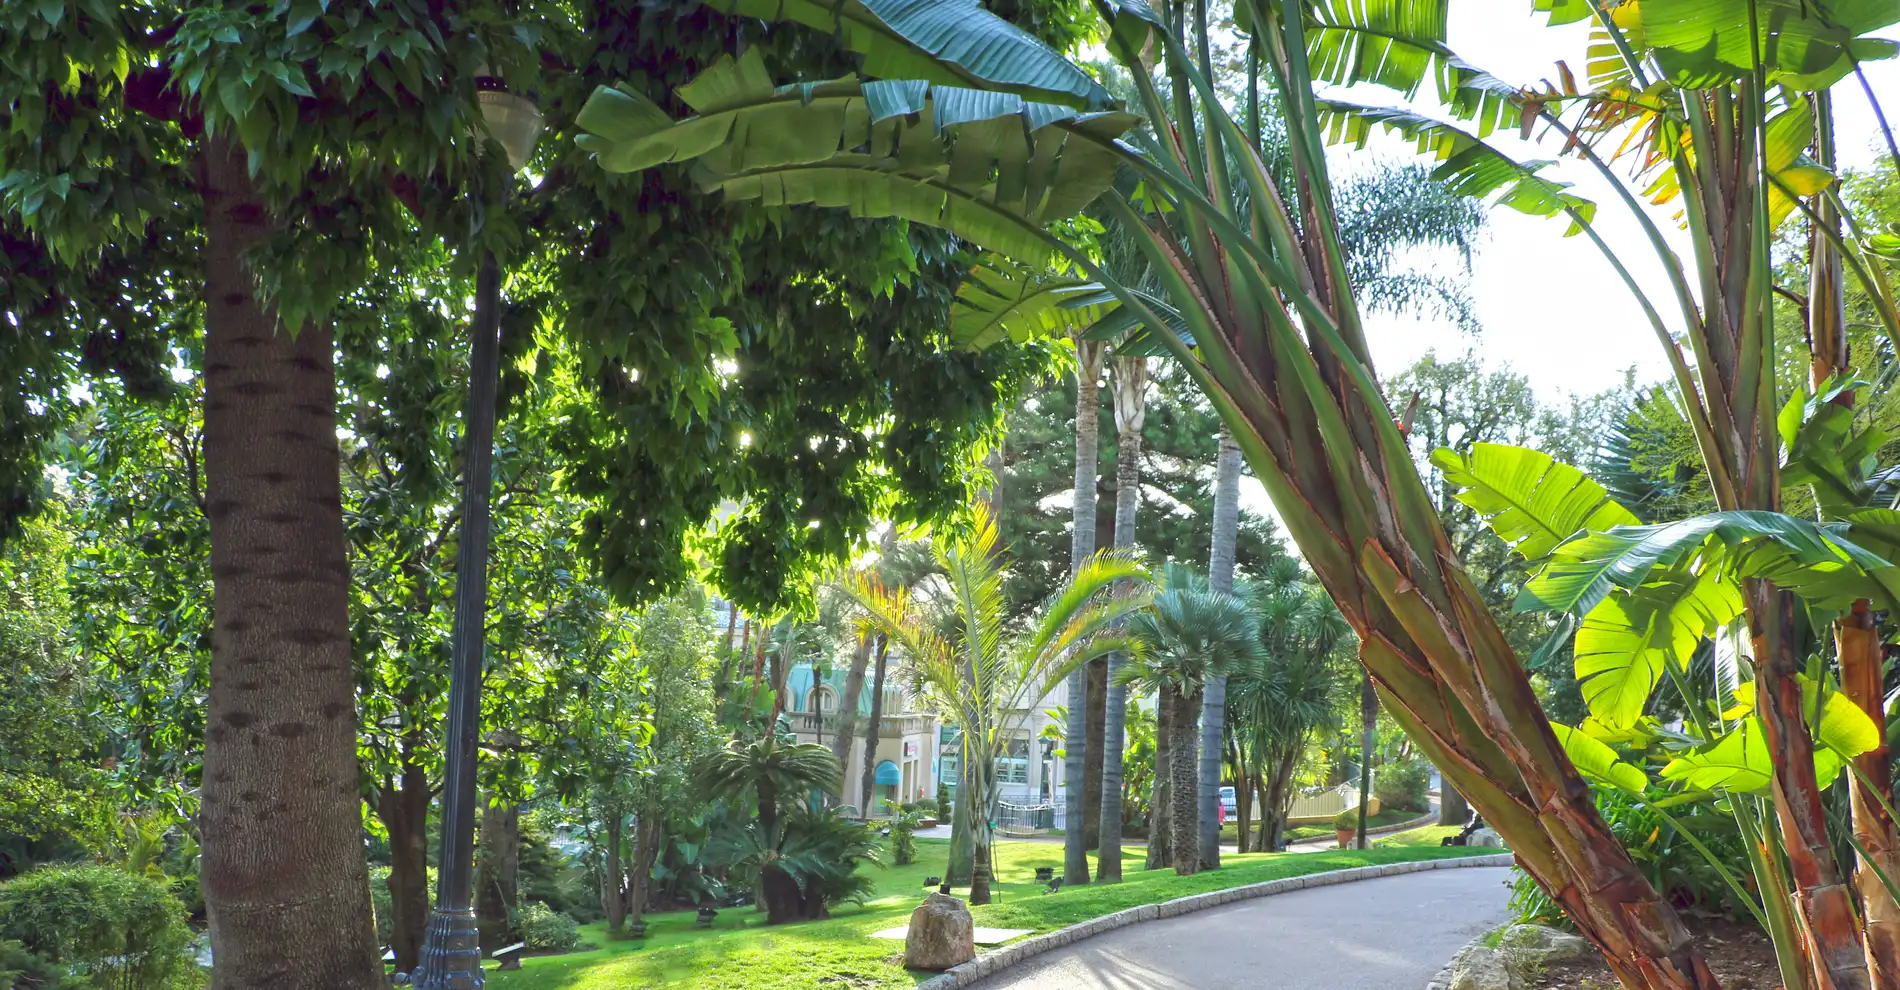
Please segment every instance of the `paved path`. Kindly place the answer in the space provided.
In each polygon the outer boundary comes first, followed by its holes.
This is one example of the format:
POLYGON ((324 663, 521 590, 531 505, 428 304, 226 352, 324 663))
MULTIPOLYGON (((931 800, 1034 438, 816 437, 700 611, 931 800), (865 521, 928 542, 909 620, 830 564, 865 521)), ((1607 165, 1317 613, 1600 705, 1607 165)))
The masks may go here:
POLYGON ((1120 929, 1047 953, 973 986, 983 990, 1410 990, 1424 987, 1449 958, 1469 940, 1507 920, 1508 868, 1484 868, 1428 871, 1296 891, 1120 929))

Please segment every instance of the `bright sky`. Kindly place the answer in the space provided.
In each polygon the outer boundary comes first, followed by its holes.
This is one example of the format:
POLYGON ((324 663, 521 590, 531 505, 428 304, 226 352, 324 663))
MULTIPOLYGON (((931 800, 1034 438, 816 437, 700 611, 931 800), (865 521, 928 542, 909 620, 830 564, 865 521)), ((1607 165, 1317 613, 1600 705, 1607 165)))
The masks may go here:
MULTIPOLYGON (((1474 260, 1471 284, 1483 330, 1475 338, 1442 321, 1383 316, 1372 318, 1370 330, 1374 360, 1383 375, 1399 371, 1431 348, 1451 356, 1475 349, 1490 365, 1508 365, 1527 376, 1546 402, 1570 392, 1592 393, 1618 385, 1626 368, 1636 367, 1639 381, 1658 381, 1667 375, 1662 350, 1639 308, 1592 244, 1582 236, 1564 238, 1567 220, 1530 217, 1505 207, 1492 210, 1487 242, 1474 260)), ((1452 4, 1449 43, 1463 58, 1507 81, 1522 84, 1557 78, 1553 62, 1563 58, 1582 80, 1587 24, 1551 28, 1522 1, 1452 4)), ((1669 314, 1667 285, 1640 228, 1592 167, 1565 158, 1542 174, 1575 184, 1573 191, 1599 203, 1596 228, 1631 268, 1658 308, 1669 314)), ((1857 82, 1851 78, 1834 88, 1840 158, 1848 168, 1868 168, 1884 150, 1871 109, 1857 82)), ((1865 71, 1891 122, 1900 127, 1900 59, 1870 64, 1865 71)), ((1355 156, 1417 161, 1409 141, 1379 137, 1363 151, 1337 155, 1335 168, 1352 169, 1355 156)), ((1487 140, 1518 159, 1556 159, 1555 149, 1520 140, 1513 134, 1495 134, 1487 140)), ((1367 103, 1393 104, 1390 91, 1362 86, 1349 97, 1367 103)), ((1660 227, 1673 234, 1672 207, 1654 211, 1660 227)), ((1428 84, 1415 108, 1437 117, 1428 84)))

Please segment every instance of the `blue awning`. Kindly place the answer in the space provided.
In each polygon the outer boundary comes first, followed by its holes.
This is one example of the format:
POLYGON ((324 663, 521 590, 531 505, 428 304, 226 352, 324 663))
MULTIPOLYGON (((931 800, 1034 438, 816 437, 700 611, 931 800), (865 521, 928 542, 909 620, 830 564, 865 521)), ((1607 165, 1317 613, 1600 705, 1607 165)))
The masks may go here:
POLYGON ((887 760, 879 763, 875 770, 875 783, 879 785, 899 785, 901 781, 901 771, 895 763, 887 760))

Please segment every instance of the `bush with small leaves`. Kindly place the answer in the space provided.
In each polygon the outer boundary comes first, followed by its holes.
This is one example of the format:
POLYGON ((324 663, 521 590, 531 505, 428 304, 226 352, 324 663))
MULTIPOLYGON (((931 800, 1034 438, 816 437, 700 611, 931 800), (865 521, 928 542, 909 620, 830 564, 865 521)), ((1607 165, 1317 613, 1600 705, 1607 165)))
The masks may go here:
POLYGON ((566 915, 552 910, 540 902, 530 902, 517 913, 515 922, 529 950, 563 951, 572 949, 580 945, 580 935, 577 923, 566 915))
POLYGON ((170 893, 166 880, 109 865, 46 865, 0 885, 0 941, 17 941, 24 952, 84 976, 99 990, 143 990, 189 985, 198 976, 187 955, 191 938, 183 905, 170 893))
POLYGON ((1431 765, 1421 759, 1388 763, 1378 768, 1373 791, 1382 808, 1423 812, 1429 810, 1428 790, 1431 765))

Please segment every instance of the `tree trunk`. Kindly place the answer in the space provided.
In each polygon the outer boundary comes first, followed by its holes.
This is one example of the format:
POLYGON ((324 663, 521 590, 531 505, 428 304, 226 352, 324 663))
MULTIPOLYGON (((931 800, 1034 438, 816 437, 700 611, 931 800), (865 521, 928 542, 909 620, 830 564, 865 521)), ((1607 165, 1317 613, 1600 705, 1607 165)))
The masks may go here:
MULTIPOLYGON (((1095 552, 1097 480, 1099 476, 1099 401, 1097 393, 1105 343, 1076 339, 1077 365, 1074 486, 1072 492, 1071 575, 1095 552)), ((1091 882, 1087 858, 1090 834, 1085 824, 1087 817, 1087 671, 1080 665, 1068 675, 1066 689, 1068 712, 1064 734, 1064 880, 1070 886, 1091 882)))
POLYGON ((1249 829, 1252 817, 1252 792, 1244 748, 1235 743, 1232 754, 1235 767, 1234 782, 1236 798, 1237 853, 1251 852, 1249 829))
POLYGON ((975 834, 975 814, 972 810, 975 789, 967 747, 959 762, 958 784, 954 802, 949 858, 944 878, 951 886, 963 886, 971 884, 974 878, 975 834))
POLYGON ((879 633, 875 651, 875 670, 869 719, 864 728, 864 754, 861 784, 862 804, 860 810, 863 817, 870 818, 874 810, 875 769, 878 737, 887 672, 888 638, 879 633))
POLYGON ((274 220, 250 178, 244 152, 219 138, 205 138, 198 166, 205 216, 204 338, 206 513, 211 527, 214 623, 201 798, 202 883, 215 959, 213 988, 381 988, 385 981, 374 932, 362 835, 345 538, 342 524, 332 334, 328 326, 306 326, 294 338, 257 299, 243 254, 270 234, 274 220))
POLYGON ((1851 614, 1837 621, 1835 630, 1844 694, 1868 715, 1879 732, 1880 745, 1854 760, 1860 773, 1851 783, 1852 829, 1863 854, 1854 881, 1862 899, 1866 920, 1866 961, 1874 987, 1900 986, 1900 908, 1878 874, 1884 872, 1888 879, 1900 883, 1900 843, 1895 840, 1895 824, 1881 799, 1892 794, 1891 771, 1884 713, 1881 643, 1867 602, 1857 602, 1851 614))
POLYGON ((1262 797, 1261 819, 1263 840, 1258 848, 1267 851, 1278 851, 1283 843, 1287 815, 1292 801, 1293 777, 1304 745, 1288 747, 1273 757, 1262 761, 1267 766, 1255 769, 1260 778, 1257 782, 1257 788, 1262 797))
POLYGON ((482 808, 480 831, 481 846, 477 869, 476 905, 483 949, 490 952, 512 942, 511 916, 518 904, 519 840, 519 806, 511 802, 496 803, 493 794, 487 796, 482 808))
POLYGON ((379 788, 377 812, 389 836, 391 870, 386 882, 391 897, 390 946, 395 954, 395 971, 413 973, 418 963, 430 907, 427 880, 427 819, 430 802, 430 790, 424 770, 418 765, 406 762, 393 786, 379 788))
POLYGON ((1084 757, 1084 845, 1089 851, 1099 850, 1103 781, 1103 742, 1106 723, 1107 663, 1106 658, 1090 661, 1085 672, 1086 711, 1084 715, 1085 748, 1084 757))
POLYGON ((844 780, 849 768, 849 758, 858 718, 860 699, 871 654, 873 635, 867 628, 860 634, 844 684, 837 714, 837 725, 831 746, 832 753, 840 769, 840 802, 844 802, 844 780))
MULTIPOLYGON (((1133 549, 1136 515, 1139 502, 1141 431, 1143 426, 1147 369, 1147 358, 1115 358, 1115 416, 1118 433, 1116 487, 1115 548, 1133 549)), ((1108 678, 1103 746, 1103 779, 1100 847, 1097 878, 1105 882, 1121 881, 1121 837, 1123 821, 1123 764, 1125 738, 1126 688, 1115 678, 1126 659, 1118 652, 1108 656, 1108 678)))
POLYGON ((521 807, 508 801, 497 805, 493 794, 485 794, 481 811, 481 852, 475 864, 475 917, 481 928, 481 943, 488 953, 511 943, 509 919, 517 903, 517 879, 521 874, 521 807))
MULTIPOLYGON (((1226 676, 1210 675, 1203 685, 1199 745, 1199 851, 1201 868, 1212 869, 1220 867, 1220 835, 1219 790, 1221 779, 1221 759, 1226 717, 1226 676)), ((1240 449, 1226 426, 1221 427, 1212 513, 1212 537, 1210 553, 1210 587, 1219 593, 1232 591, 1237 553, 1238 514, 1238 492, 1241 467, 1240 449)))
POLYGON ((635 845, 631 859, 632 866, 628 882, 627 917, 630 923, 640 923, 645 912, 650 876, 663 836, 661 811, 655 807, 646 807, 637 812, 635 827, 635 845))
POLYGON ((1355 848, 1362 850, 1369 848, 1368 818, 1372 781, 1372 761, 1376 747, 1376 734, 1378 710, 1378 697, 1369 672, 1362 678, 1361 703, 1362 730, 1361 737, 1361 762, 1359 778, 1359 800, 1355 848))
POLYGON ((1175 717, 1172 722, 1176 738, 1171 753, 1171 793, 1173 821, 1171 833, 1174 838, 1173 865, 1178 875, 1189 875, 1199 872, 1201 865, 1199 841, 1200 829, 1200 798, 1199 761, 1195 743, 1199 735, 1198 719, 1203 701, 1199 692, 1184 694, 1177 692, 1175 717))
POLYGON ((1442 826, 1463 826, 1470 820, 1470 809, 1462 794, 1441 774, 1440 812, 1438 822, 1442 826))
POLYGON ((969 904, 982 905, 990 903, 992 878, 990 857, 991 853, 991 841, 988 816, 993 796, 993 763, 986 767, 979 767, 970 776, 972 799, 970 809, 969 833, 973 839, 969 904))
POLYGON ((618 933, 624 928, 627 906, 624 881, 624 866, 622 852, 623 815, 616 809, 607 811, 605 824, 606 838, 602 856, 601 885, 602 908, 606 918, 608 931, 618 933))
POLYGON ((1168 685, 1162 684, 1156 698, 1156 741, 1150 793, 1148 821, 1148 836, 1144 869, 1153 871, 1173 864, 1172 839, 1171 753, 1176 741, 1173 729, 1177 693, 1168 685))

